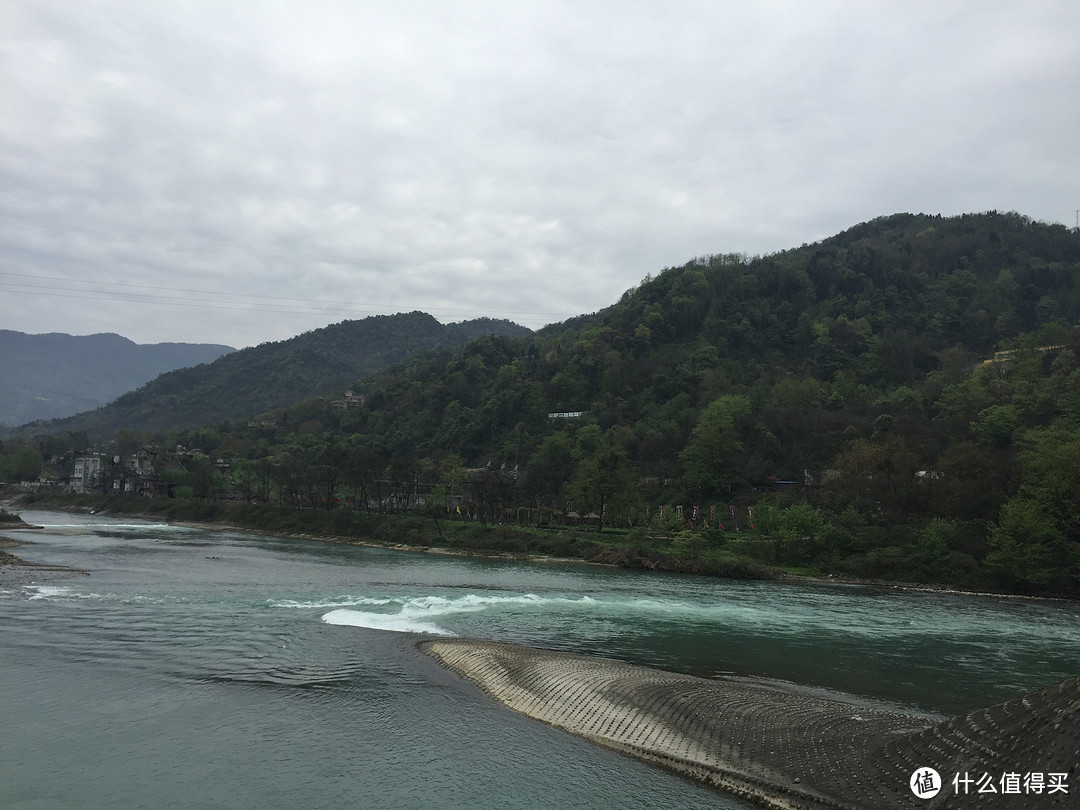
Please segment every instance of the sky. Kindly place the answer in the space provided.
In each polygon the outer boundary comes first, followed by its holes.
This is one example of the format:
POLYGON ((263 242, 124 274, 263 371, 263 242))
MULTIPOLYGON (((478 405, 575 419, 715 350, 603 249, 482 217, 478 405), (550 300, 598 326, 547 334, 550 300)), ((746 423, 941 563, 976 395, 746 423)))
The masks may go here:
POLYGON ((193 342, 248 346, 289 337, 347 319, 422 310, 445 323, 480 317, 505 318, 534 329, 610 305, 647 275, 714 253, 767 254, 825 238, 863 221, 898 212, 956 214, 996 209, 1074 226, 1080 204, 1080 3, 1070 0, 700 2, 613 0, 301 0, 1 0, 0 5, 0 329, 77 334, 116 332, 140 343, 193 342))

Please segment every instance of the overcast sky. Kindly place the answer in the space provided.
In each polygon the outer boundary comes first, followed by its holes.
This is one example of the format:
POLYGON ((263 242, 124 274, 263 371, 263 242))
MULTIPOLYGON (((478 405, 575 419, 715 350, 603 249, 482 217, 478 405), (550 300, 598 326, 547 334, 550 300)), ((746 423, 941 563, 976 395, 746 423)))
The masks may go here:
POLYGON ((1073 0, 882 2, 481 1, 1 0, 0 5, 0 328, 29 332, 117 332, 141 343, 180 341, 254 345, 352 318, 420 309, 445 322, 490 315, 534 328, 609 305, 646 275, 708 253, 767 253, 815 241, 877 216, 905 211, 948 214, 999 209, 1073 226, 1080 203, 1080 4, 1073 0))

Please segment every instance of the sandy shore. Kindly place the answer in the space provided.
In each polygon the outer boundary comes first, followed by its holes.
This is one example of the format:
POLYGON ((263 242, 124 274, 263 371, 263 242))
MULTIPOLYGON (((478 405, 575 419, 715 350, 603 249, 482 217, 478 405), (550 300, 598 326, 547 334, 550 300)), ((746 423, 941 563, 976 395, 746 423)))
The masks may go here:
MULTIPOLYGON (((854 810, 919 807, 1020 806, 1013 796, 981 797, 969 804, 945 791, 929 802, 915 797, 908 784, 916 768, 932 766, 948 780, 959 770, 981 773, 1072 771, 1075 777, 1080 738, 1080 677, 1005 703, 944 722, 885 710, 877 706, 825 698, 811 691, 743 678, 705 679, 602 659, 502 644, 464 640, 423 641, 423 649, 512 709, 593 741, 695 778, 749 801, 771 808, 850 808, 854 810)), ((1045 795, 1038 807, 1068 807, 1071 795, 1058 802, 1045 795)))

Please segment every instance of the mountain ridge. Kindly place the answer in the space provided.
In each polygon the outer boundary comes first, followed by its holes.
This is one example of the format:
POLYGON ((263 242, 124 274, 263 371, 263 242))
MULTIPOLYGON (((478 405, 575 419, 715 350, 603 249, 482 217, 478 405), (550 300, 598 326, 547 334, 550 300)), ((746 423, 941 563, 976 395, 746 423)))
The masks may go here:
POLYGON ((210 362, 236 350, 226 345, 171 342, 140 344, 113 332, 79 336, 56 332, 32 334, 0 329, 0 377, 5 383, 0 392, 0 424, 19 425, 35 420, 61 418, 100 406, 166 372, 210 362))
POLYGON ((107 436, 121 429, 148 431, 189 428, 231 419, 245 418, 278 407, 283 407, 312 396, 337 394, 365 375, 412 353, 461 344, 483 334, 530 334, 529 330, 508 321, 483 318, 443 325, 429 314, 417 311, 338 322, 285 340, 268 342, 223 355, 210 363, 166 372, 123 394, 105 406, 57 420, 24 424, 19 430, 46 433, 85 431, 92 436, 107 436))

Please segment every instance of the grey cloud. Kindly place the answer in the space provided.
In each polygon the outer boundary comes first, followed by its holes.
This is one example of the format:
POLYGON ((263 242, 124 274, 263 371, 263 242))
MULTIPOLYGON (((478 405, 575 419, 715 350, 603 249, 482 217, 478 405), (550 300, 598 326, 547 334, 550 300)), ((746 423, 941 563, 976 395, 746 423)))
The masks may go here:
POLYGON ((535 326, 606 306, 645 275, 706 252, 770 252, 821 238, 865 219, 904 210, 950 213, 995 208, 1071 223, 1080 175, 1074 149, 1080 124, 1069 102, 1080 77, 1075 44, 1080 14, 1069 1, 1025 5, 974 3, 580 3, 188 3, 108 1, 94 4, 11 0, 0 13, 0 190, 0 309, 5 327, 30 331, 118 331, 139 341, 201 340, 242 345, 282 338, 347 317, 423 308, 444 321, 489 314, 535 326))

